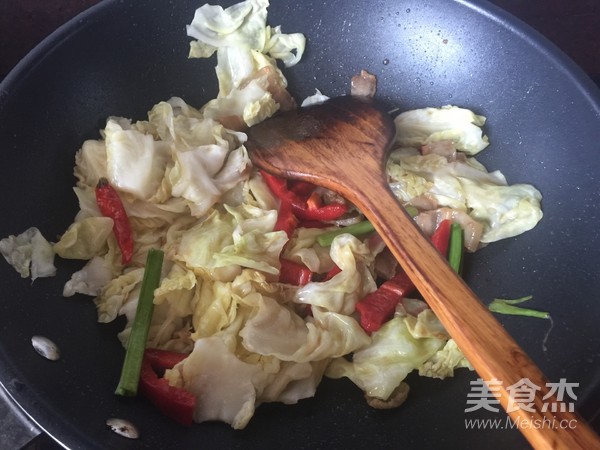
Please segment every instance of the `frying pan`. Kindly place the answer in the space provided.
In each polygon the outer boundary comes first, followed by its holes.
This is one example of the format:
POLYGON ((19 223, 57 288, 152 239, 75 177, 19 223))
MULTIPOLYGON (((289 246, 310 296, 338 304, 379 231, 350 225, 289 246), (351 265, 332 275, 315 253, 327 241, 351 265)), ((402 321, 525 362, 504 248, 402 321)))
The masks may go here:
MULTIPOLYGON (((468 257, 464 270, 467 281, 484 302, 496 297, 534 296, 529 307, 551 311, 554 326, 544 320, 501 316, 500 321, 551 380, 578 383, 576 407, 587 420, 594 420, 600 407, 600 337, 598 333, 600 277, 596 265, 600 255, 597 208, 600 201, 596 178, 600 172, 600 92, 580 69, 538 34, 486 1, 381 0, 365 3, 358 0, 274 1, 269 10, 269 23, 282 25, 284 32, 304 32, 309 42, 303 63, 286 71, 292 93, 300 99, 318 89, 330 96, 347 94, 349 77, 364 68, 378 76, 378 98, 401 109, 456 104, 489 117, 486 129, 492 144, 479 159, 490 169, 501 169, 511 183, 530 182, 543 192, 544 218, 534 231, 491 245, 468 257)), ((465 419, 505 419, 503 413, 465 412, 467 396, 476 374, 463 370, 447 381, 410 377, 411 394, 406 404, 393 411, 377 411, 367 407, 358 388, 343 380, 324 380, 315 397, 293 406, 262 404, 246 430, 232 431, 226 424, 210 423, 183 428, 167 420, 143 399, 122 399, 112 395, 124 353, 115 335, 125 323, 97 324, 94 305, 88 297, 62 298, 62 285, 82 263, 58 260, 58 276, 29 283, 5 264, 0 264, 0 382, 12 398, 44 430, 67 448, 278 448, 285 445, 295 448, 398 448, 519 448, 528 445, 516 429, 466 429, 465 419), (57 363, 41 359, 30 346, 33 334, 45 335, 57 343, 63 355, 57 363), (109 416, 129 419, 141 429, 142 438, 134 441, 112 434, 104 425, 109 416)), ((188 60, 185 28, 202 2, 147 0, 132 2, 110 0, 97 5, 63 27, 26 57, 0 85, 0 138, 3 173, 0 182, 1 236, 18 233, 35 224, 51 240, 65 231, 77 210, 72 171, 74 154, 84 139, 97 138, 108 114, 142 119, 153 104, 176 94, 197 107, 217 94, 213 60, 188 60)))

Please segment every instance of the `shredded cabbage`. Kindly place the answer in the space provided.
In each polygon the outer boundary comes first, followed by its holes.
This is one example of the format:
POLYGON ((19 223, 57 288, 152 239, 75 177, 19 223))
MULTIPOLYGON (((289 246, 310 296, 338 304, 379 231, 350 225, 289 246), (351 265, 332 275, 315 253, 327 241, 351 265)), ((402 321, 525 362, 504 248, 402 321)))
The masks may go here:
MULTIPOLYGON (((458 367, 471 367, 432 311, 421 301, 404 299, 395 317, 370 336, 358 324, 355 304, 377 288, 377 263, 385 248, 380 239, 339 234, 330 247, 321 247, 316 238, 324 229, 299 226, 289 239, 285 232, 275 230, 280 203, 251 164, 244 144, 246 128, 271 116, 280 109, 296 107, 276 58, 289 67, 299 62, 306 42, 302 34, 286 34, 266 24, 268 0, 250 0, 228 7, 205 5, 198 9, 186 32, 192 37, 190 57, 209 57, 216 52, 219 96, 197 109, 177 96, 157 104, 149 111, 147 120, 108 117, 101 139, 85 141, 75 157, 76 194, 80 208, 72 224, 55 244, 48 243, 36 228, 0 241, 0 251, 23 277, 54 276, 53 256, 89 260, 64 286, 64 296, 93 295, 99 322, 110 322, 123 315, 128 322, 118 336, 125 347, 135 313, 148 249, 159 246, 165 253, 162 280, 155 294, 155 305, 147 346, 187 353, 188 357, 164 375, 171 384, 191 391, 198 398, 194 421, 221 420, 238 429, 246 426, 261 402, 295 403, 314 394, 323 376, 349 378, 370 397, 386 401, 412 371, 428 377, 446 378, 458 367), (120 195, 131 223, 135 246, 131 264, 124 268, 113 232, 113 220, 102 216, 95 202, 95 187, 100 177, 107 178, 120 195), (302 287, 279 282, 281 258, 303 265, 318 275, 302 287), (324 275, 337 266, 340 272, 323 281, 324 275)), ((391 186, 401 203, 416 205, 420 212, 417 222, 426 232, 426 218, 450 214, 453 219, 482 230, 481 244, 514 236, 534 227, 542 217, 540 192, 526 184, 510 185, 499 171, 489 172, 472 157, 489 144, 481 129, 486 119, 456 105, 403 112, 396 120, 397 142, 387 167, 391 186)), ((302 105, 324 102, 328 97, 317 90, 302 105)), ((352 210, 350 220, 360 219, 360 213, 352 210)), ((336 196, 322 189, 323 198, 336 196)))

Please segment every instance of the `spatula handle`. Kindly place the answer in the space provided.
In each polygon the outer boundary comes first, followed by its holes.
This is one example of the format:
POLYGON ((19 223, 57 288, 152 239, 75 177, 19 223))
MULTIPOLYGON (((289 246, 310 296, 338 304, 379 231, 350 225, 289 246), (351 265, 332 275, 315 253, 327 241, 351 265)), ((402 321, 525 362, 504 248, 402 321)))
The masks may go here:
MULTIPOLYGON (((445 260, 429 242, 401 207, 385 182, 374 181, 374 184, 349 186, 347 191, 343 193, 361 209, 373 224, 401 265, 459 347, 484 381, 496 380, 501 382, 497 394, 502 405, 509 413, 516 425, 535 448, 587 449, 600 448, 600 440, 584 421, 553 395, 542 372, 504 329, 463 280, 458 277, 445 260), (521 408, 516 408, 507 388, 523 381, 540 388, 536 393, 529 411, 521 408)), ((364 179, 357 175, 356 180, 364 179)))

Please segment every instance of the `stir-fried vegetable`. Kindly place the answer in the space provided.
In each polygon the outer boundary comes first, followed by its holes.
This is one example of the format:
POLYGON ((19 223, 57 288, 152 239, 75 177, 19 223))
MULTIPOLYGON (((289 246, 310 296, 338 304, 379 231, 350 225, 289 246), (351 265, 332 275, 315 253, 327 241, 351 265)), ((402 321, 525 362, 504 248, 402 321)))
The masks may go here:
POLYGON ((302 264, 282 258, 280 261, 281 265, 280 269, 279 280, 282 283, 291 284, 297 286, 302 286, 310 282, 313 276, 313 272, 309 268, 302 264))
POLYGON ((383 283, 377 290, 366 297, 356 304, 356 311, 359 313, 361 326, 369 333, 379 330, 383 324, 389 320, 393 315, 400 300, 413 292, 415 288, 413 283, 410 279, 404 272, 401 272, 393 278, 383 283))
POLYGON ((317 237, 317 242, 322 246, 330 246, 334 238, 341 234, 346 233, 351 234, 355 236, 361 236, 372 232, 375 230, 372 224, 368 220, 364 220, 364 221, 344 227, 326 232, 322 234, 317 237))
MULTIPOLYGON (((450 247, 452 222, 449 220, 443 220, 438 226, 431 238, 432 243, 438 250, 443 256, 447 256, 449 245, 450 247)), ((462 241, 461 243, 461 249, 462 247, 462 241)))
POLYGON ((145 351, 142 363, 139 388, 141 394, 147 398, 164 414, 179 423, 188 426, 193 423, 193 415, 197 402, 196 397, 184 389, 171 386, 165 378, 159 377, 158 372, 164 373, 165 370, 171 369, 186 358, 187 354, 154 349, 149 349, 145 351))
POLYGON ((153 310, 154 291, 159 285, 164 253, 160 250, 150 249, 148 253, 147 260, 135 317, 130 334, 120 379, 117 387, 115 393, 119 395, 128 396, 135 396, 137 392, 145 347, 152 318, 153 310))
POLYGON ((299 219, 305 221, 331 221, 341 218, 348 210, 348 205, 344 203, 339 202, 323 205, 319 195, 315 192, 316 186, 305 183, 299 183, 300 188, 296 189, 288 187, 288 180, 261 171, 261 175, 273 193, 279 200, 287 216, 289 209, 299 219))
POLYGON ((451 226, 449 241, 448 260, 450 265, 457 273, 461 273, 462 269, 462 260, 464 248, 463 243, 463 231, 460 224, 454 223, 451 226))
POLYGON ((123 264, 128 264, 131 260, 133 253, 133 238, 131 228, 127 214, 119 196, 116 190, 111 186, 106 178, 100 178, 95 191, 97 204, 101 213, 105 216, 113 219, 113 231, 122 254, 122 260, 123 264))
MULTIPOLYGON (((357 303, 356 310, 360 315, 361 325, 368 333, 379 330, 382 325, 392 317, 398 304, 402 298, 408 296, 416 289, 412 281, 404 271, 400 270, 394 277, 389 280, 384 282, 378 289, 357 303)), ((431 242, 442 255, 446 256, 447 250, 449 246, 451 237, 451 226, 453 226, 450 221, 445 220, 441 222, 437 229, 431 237, 431 242)))
MULTIPOLYGON (((248 0, 228 8, 206 5, 198 9, 188 29, 191 57, 217 57, 218 96, 197 108, 176 97, 156 104, 142 121, 110 116, 99 140, 85 141, 75 157, 76 193, 80 208, 72 224, 55 244, 48 243, 35 228, 0 241, 1 254, 24 276, 46 276, 54 274, 53 255, 89 261, 65 284, 64 295, 93 295, 99 322, 106 323, 124 315, 128 322, 118 337, 127 350, 118 394, 133 395, 138 388, 160 409, 180 423, 221 420, 236 428, 245 428, 259 404, 269 402, 292 404, 314 395, 322 377, 348 377, 367 393, 370 405, 389 405, 394 392, 406 394, 405 379, 412 370, 423 376, 442 378, 469 364, 402 270, 362 212, 338 194, 312 184, 279 178, 253 169, 245 147, 247 128, 282 110, 296 108, 296 101, 287 90, 287 81, 276 60, 288 67, 299 62, 304 50, 304 36, 266 25, 268 0, 248 0)), ((389 187, 420 229, 459 272, 463 251, 475 252, 481 245, 525 232, 541 220, 540 192, 526 184, 510 185, 499 171, 488 172, 474 157, 489 143, 481 128, 486 118, 454 105, 403 112, 395 121, 398 137, 387 165, 389 187)), ((319 91, 306 104, 327 99, 319 91)))
POLYGON ((516 299, 494 299, 488 306, 490 311, 502 314, 526 316, 531 317, 546 319, 550 317, 549 312, 541 311, 515 306, 528 300, 532 299, 532 296, 527 296, 516 299))

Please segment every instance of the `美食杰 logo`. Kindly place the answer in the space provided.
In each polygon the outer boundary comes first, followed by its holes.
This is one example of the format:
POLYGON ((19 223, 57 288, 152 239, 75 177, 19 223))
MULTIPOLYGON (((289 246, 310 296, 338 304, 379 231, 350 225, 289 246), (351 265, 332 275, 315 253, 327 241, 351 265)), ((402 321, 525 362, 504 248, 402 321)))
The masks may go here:
POLYGON ((537 407, 534 400, 543 387, 537 385, 526 377, 513 384, 505 387, 501 381, 494 379, 487 381, 479 378, 470 382, 470 391, 467 395, 465 413, 470 413, 478 411, 501 412, 499 399, 501 390, 505 389, 508 394, 508 400, 506 410, 509 414, 520 410, 526 413, 533 413, 529 417, 525 414, 519 414, 513 421, 507 416, 505 420, 499 419, 465 419, 465 427, 473 429, 487 428, 492 429, 525 428, 534 428, 571 429, 576 427, 576 419, 561 419, 547 413, 574 412, 574 403, 577 399, 574 389, 579 387, 579 383, 569 382, 563 377, 557 382, 547 382, 544 387, 545 393, 542 398, 542 404, 537 407))

